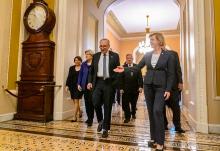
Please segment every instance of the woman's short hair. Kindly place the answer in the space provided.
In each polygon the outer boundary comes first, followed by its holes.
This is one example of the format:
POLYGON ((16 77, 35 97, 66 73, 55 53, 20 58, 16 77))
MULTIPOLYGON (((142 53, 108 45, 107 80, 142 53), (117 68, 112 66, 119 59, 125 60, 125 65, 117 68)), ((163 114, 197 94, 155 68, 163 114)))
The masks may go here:
POLYGON ((166 45, 165 40, 165 39, 162 33, 153 33, 149 35, 149 38, 155 36, 158 41, 160 42, 160 46, 165 46, 166 45))
POLYGON ((94 51, 90 49, 86 50, 85 49, 85 54, 88 53, 92 56, 94 55, 94 51))
POLYGON ((80 56, 76 56, 74 59, 74 63, 77 58, 80 62, 82 62, 82 58, 80 56))

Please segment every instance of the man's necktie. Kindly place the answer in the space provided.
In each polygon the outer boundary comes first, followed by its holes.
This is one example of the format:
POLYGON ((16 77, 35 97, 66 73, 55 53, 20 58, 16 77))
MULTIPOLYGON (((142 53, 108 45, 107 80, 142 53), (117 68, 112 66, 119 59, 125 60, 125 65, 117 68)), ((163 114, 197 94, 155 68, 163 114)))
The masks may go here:
POLYGON ((104 54, 103 61, 103 78, 106 79, 107 77, 106 64, 106 54, 104 54))

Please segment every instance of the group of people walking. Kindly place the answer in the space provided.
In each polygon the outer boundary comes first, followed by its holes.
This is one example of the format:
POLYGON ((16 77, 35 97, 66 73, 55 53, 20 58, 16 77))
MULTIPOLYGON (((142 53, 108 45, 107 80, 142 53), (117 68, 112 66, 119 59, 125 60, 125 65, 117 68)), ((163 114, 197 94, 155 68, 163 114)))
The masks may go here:
POLYGON ((102 137, 104 138, 108 137, 108 131, 110 131, 112 106, 116 90, 119 90, 122 96, 122 106, 124 113, 124 123, 129 123, 131 118, 136 119, 137 102, 138 96, 144 89, 145 98, 147 106, 150 123, 150 131, 151 139, 148 143, 149 148, 150 147, 156 148, 156 150, 163 150, 165 137, 165 129, 167 129, 167 123, 165 111, 165 104, 169 104, 169 105, 175 114, 173 114, 173 121, 176 131, 182 133, 185 131, 181 129, 180 116, 179 96, 182 89, 182 74, 179 61, 178 54, 173 51, 165 49, 165 43, 164 36, 160 33, 154 33, 150 35, 150 43, 153 51, 146 53, 141 61, 137 64, 133 64, 133 58, 131 54, 126 54, 126 61, 124 65, 120 67, 119 55, 116 53, 110 50, 110 41, 107 39, 101 39, 99 47, 101 51, 94 54, 91 50, 85 51, 86 57, 86 61, 81 64, 82 60, 80 57, 75 57, 74 61, 75 65, 70 68, 66 84, 67 88, 66 89, 71 91, 71 97, 74 101, 74 113, 73 122, 77 121, 77 112, 81 113, 79 106, 79 100, 84 95, 85 104, 87 116, 88 117, 87 122, 88 126, 92 126, 95 111, 98 123, 97 132, 102 131, 102 137), (145 66, 147 66, 147 72, 143 81, 141 70, 145 66), (76 76, 73 78, 70 76, 76 76))

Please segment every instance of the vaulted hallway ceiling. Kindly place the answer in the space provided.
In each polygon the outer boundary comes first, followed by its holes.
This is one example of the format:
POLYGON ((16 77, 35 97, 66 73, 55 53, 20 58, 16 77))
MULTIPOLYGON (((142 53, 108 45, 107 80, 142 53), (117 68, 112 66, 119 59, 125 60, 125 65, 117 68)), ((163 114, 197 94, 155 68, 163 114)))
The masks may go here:
POLYGON ((176 0, 122 0, 118 0, 112 3, 112 4, 107 10, 108 15, 107 16, 107 22, 120 36, 124 37, 128 37, 128 35, 132 36, 133 35, 144 35, 146 26, 147 26, 146 17, 148 15, 150 16, 149 20, 149 24, 151 31, 159 31, 176 33, 179 29, 180 11, 178 4, 176 0))

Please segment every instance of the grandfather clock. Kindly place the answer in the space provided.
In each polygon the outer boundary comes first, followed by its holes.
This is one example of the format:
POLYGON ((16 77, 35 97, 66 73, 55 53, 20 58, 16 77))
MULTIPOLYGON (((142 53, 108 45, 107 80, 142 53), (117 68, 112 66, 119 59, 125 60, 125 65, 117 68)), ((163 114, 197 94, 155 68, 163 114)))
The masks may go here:
POLYGON ((55 15, 53 11, 49 8, 47 3, 42 0, 34 0, 30 5, 25 12, 23 19, 24 25, 29 34, 28 38, 22 44, 22 57, 21 80, 17 81, 18 87, 18 95, 17 114, 15 115, 15 119, 30 120, 45 121, 43 122, 49 121, 53 119, 54 89, 55 82, 53 81, 54 59, 54 53, 55 43, 50 40, 50 34, 55 25, 55 15), (40 91, 42 87, 44 87, 43 91, 40 91))

